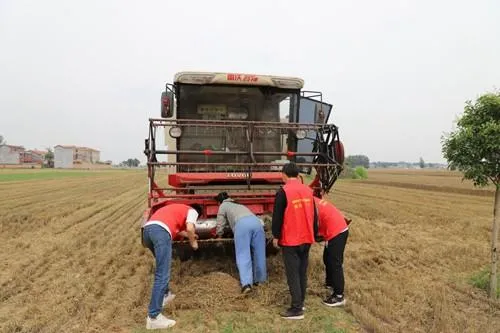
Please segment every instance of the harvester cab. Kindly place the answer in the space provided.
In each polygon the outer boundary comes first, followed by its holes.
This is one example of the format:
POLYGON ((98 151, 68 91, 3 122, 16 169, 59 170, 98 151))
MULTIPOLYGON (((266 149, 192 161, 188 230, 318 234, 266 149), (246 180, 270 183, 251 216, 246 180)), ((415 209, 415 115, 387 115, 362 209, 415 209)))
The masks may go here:
MULTIPOLYGON (((145 154, 147 158, 149 184, 148 207, 143 217, 147 219, 158 208, 173 203, 198 204, 204 209, 196 229, 201 253, 208 248, 218 247, 222 244, 231 245, 234 237, 229 229, 222 238, 216 238, 215 229, 218 205, 214 198, 221 191, 226 191, 234 199, 250 208, 263 222, 270 240, 270 223, 276 190, 283 184, 281 170, 284 163, 294 160, 301 169, 303 177, 315 191, 328 193, 342 170, 344 153, 337 126, 328 122, 332 108, 331 104, 323 102, 321 93, 302 90, 304 82, 301 78, 274 76, 226 73, 182 72, 175 75, 173 84, 168 84, 161 96, 161 118, 149 119, 149 135, 145 142, 145 154), (157 139, 163 129, 165 149, 159 148, 157 139)), ((174 251, 187 244, 186 240, 174 238, 174 251)))

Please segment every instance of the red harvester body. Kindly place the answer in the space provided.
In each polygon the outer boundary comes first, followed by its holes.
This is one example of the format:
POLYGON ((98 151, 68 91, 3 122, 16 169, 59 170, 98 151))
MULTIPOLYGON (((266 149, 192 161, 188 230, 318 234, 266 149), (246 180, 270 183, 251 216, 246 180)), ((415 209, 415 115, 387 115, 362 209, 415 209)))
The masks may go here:
MULTIPOLYGON (((196 226, 201 252, 225 244, 232 245, 233 235, 228 229, 222 239, 215 239, 215 223, 218 207, 214 197, 219 191, 227 191, 230 196, 248 207, 259 217, 269 231, 276 190, 282 185, 281 167, 290 160, 296 162, 304 175, 312 176, 310 186, 316 191, 329 191, 341 172, 344 158, 343 146, 339 139, 338 129, 335 125, 327 123, 333 106, 322 101, 322 93, 302 91, 303 83, 301 79, 289 77, 226 73, 183 72, 176 74, 173 85, 167 84, 161 99, 162 118, 149 119, 149 135, 145 142, 145 153, 147 158, 149 184, 148 207, 144 214, 144 219, 148 219, 155 210, 171 203, 200 204, 204 211, 196 226), (158 134, 162 128, 165 136, 164 148, 158 147, 158 134)), ((185 239, 174 239, 174 250, 187 249, 185 239)))

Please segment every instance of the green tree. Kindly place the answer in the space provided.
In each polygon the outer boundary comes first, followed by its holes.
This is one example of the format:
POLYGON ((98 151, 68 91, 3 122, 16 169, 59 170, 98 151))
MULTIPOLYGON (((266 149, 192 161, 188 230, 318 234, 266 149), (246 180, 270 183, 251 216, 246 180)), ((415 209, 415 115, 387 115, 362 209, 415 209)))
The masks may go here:
POLYGON ((0 145, 6 144, 7 143, 4 138, 3 135, 0 135, 0 145))
POLYGON ((490 298, 496 298, 497 282, 498 239, 500 206, 500 92, 483 94, 474 103, 467 100, 462 117, 458 120, 456 130, 442 137, 442 151, 449 164, 449 169, 462 171, 465 179, 473 180, 475 186, 485 186, 491 183, 496 186, 492 228, 491 266, 489 292, 490 298))
POLYGON ((50 168, 54 167, 54 154, 51 148, 47 148, 47 152, 44 156, 44 159, 48 167, 50 168))
POLYGON ((368 177, 367 169, 366 168, 362 166, 359 166, 354 169, 355 178, 358 179, 367 179, 368 177))
POLYGON ((425 162, 423 158, 421 156, 419 160, 419 165, 421 169, 425 168, 425 162))
POLYGON ((140 160, 139 160, 136 158, 132 159, 132 158, 127 159, 127 160, 120 163, 121 166, 134 167, 138 167, 140 164, 140 160))
POLYGON ((369 165, 370 161, 368 157, 364 155, 351 155, 346 158, 345 163, 346 164, 351 167, 354 168, 358 166, 362 166, 366 168, 369 168, 369 165))

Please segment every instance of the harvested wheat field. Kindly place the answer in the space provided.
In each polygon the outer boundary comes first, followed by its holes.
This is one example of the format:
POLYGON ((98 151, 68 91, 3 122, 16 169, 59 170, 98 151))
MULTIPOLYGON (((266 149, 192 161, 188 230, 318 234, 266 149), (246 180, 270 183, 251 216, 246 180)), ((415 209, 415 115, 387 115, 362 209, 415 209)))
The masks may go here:
MULTIPOLYGON (((353 220, 345 256, 347 305, 345 309, 330 309, 321 305, 323 273, 320 244, 315 245, 311 255, 306 317, 303 321, 283 321, 277 314, 289 302, 282 264, 279 255, 268 260, 270 282, 248 297, 240 296, 236 268, 232 260, 221 258, 205 261, 173 262, 171 287, 178 297, 163 313, 177 320, 177 325, 168 332, 500 332, 500 303, 489 302, 484 291, 469 284, 469 279, 488 263, 493 194, 492 189, 474 190, 470 184, 461 184, 459 175, 446 172, 413 172, 371 171, 367 181, 339 181, 330 198, 353 220)), ((0 332, 143 332, 154 268, 152 255, 140 245, 139 221, 146 204, 146 175, 144 171, 48 172, 43 170, 27 171, 31 176, 20 176, 15 172, 0 169, 0 332)))

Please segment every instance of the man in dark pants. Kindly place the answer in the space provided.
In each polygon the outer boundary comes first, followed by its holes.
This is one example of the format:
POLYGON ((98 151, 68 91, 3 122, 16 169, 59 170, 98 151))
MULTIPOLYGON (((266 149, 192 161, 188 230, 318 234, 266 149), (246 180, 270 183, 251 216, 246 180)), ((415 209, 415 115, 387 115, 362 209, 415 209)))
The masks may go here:
POLYGON ((288 285, 291 296, 291 307, 279 315, 283 318, 288 319, 304 319, 304 304, 307 285, 307 272, 310 246, 315 240, 318 230, 317 217, 312 190, 298 179, 299 169, 295 163, 291 162, 284 165, 282 172, 285 185, 276 193, 272 223, 273 243, 274 247, 281 247, 282 251, 288 285))
POLYGON ((333 307, 341 306, 345 304, 344 293, 344 282, 343 263, 344 251, 348 236, 348 223, 350 223, 334 205, 326 200, 315 197, 315 204, 318 211, 319 227, 319 235, 325 240, 325 246, 323 254, 323 260, 325 267, 326 277, 325 282, 326 286, 332 289, 332 294, 327 297, 322 303, 328 306, 333 307))

